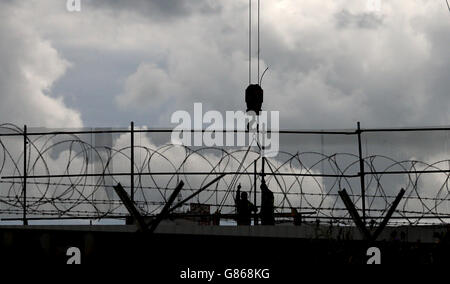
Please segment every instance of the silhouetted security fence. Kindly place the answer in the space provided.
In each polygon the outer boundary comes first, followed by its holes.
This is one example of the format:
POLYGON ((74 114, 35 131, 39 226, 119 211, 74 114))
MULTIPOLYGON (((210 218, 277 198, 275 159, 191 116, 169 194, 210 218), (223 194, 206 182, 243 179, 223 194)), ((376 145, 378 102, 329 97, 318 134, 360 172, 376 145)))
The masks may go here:
MULTIPOLYGON (((250 200, 260 206, 260 184, 263 177, 275 196, 275 211, 280 216, 287 216, 296 210, 306 220, 329 220, 348 224, 352 221, 337 191, 345 189, 365 222, 380 222, 402 187, 407 191, 392 218, 392 223, 404 223, 417 225, 446 223, 450 218, 449 187, 450 162, 449 149, 450 128, 366 129, 358 127, 352 130, 307 130, 303 131, 287 130, 277 131, 279 138, 279 153, 273 157, 262 158, 256 145, 220 146, 184 146, 171 143, 172 129, 150 129, 131 126, 126 129, 68 129, 23 128, 4 123, 0 128, 0 215, 3 220, 20 219, 24 221, 44 219, 87 219, 124 218, 128 213, 112 188, 120 182, 145 216, 153 216, 159 212, 181 179, 185 184, 178 202, 194 193, 220 175, 225 175, 175 211, 178 216, 195 213, 199 207, 212 213, 219 212, 224 216, 235 214, 234 201, 235 189, 239 183, 249 194, 250 200)), ((219 133, 236 135, 249 132, 233 130, 176 130, 177 134, 207 135, 213 137, 219 133)))

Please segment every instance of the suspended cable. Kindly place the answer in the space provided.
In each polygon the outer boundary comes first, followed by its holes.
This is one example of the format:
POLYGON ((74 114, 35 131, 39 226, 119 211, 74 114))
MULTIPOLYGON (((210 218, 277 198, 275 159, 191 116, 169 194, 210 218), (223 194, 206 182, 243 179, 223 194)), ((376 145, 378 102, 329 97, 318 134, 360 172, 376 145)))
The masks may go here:
MULTIPOLYGON (((258 0, 257 3, 257 62, 257 83, 259 84, 261 78, 260 73, 260 6, 261 8, 260 0, 258 0)), ((253 83, 252 82, 252 65, 251 61, 252 55, 252 0, 249 0, 249 84, 253 83)))
POLYGON ((251 84, 251 35, 252 33, 251 34, 252 14, 252 8, 251 1, 253 0, 249 0, 249 84, 251 84))
POLYGON ((257 22, 258 28, 258 32, 257 30, 258 36, 258 52, 257 50, 258 58, 257 68, 258 76, 258 85, 260 81, 260 0, 258 0, 258 24, 257 22))
POLYGON ((261 77, 259 82, 258 82, 261 87, 262 85, 262 81, 264 77, 264 76, 266 73, 266 72, 269 68, 268 66, 264 71, 261 77))

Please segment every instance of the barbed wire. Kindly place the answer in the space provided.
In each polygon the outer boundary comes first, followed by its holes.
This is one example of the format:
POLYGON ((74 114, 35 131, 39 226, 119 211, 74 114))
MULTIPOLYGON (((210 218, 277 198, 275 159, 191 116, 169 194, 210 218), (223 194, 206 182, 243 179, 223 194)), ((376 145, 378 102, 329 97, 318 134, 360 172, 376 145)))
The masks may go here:
MULTIPOLYGON (((108 145, 97 145, 92 141, 86 141, 82 135, 69 133, 59 134, 28 136, 26 168, 27 184, 27 215, 32 216, 79 217, 106 218, 110 216, 125 216, 127 211, 111 188, 119 182, 130 191, 131 146, 120 142, 128 133, 124 132, 108 145)), ((195 203, 209 205, 212 211, 220 209, 227 213, 234 213, 234 186, 240 183, 250 194, 251 198, 255 196, 253 162, 261 158, 259 151, 247 148, 196 147, 168 144, 157 146, 149 142, 148 145, 134 145, 135 155, 142 158, 134 162, 134 188, 135 202, 145 215, 157 214, 181 179, 185 184, 181 194, 188 196, 222 173, 230 172, 212 187, 200 194, 185 207, 195 203)), ((351 153, 338 153, 326 154, 312 151, 291 153, 282 150, 275 158, 267 158, 268 169, 266 182, 275 195, 275 207, 277 212, 289 212, 294 209, 317 212, 310 217, 348 220, 349 216, 338 194, 338 190, 346 189, 356 206, 360 208, 361 198, 359 180, 359 156, 351 153)), ((395 214, 398 222, 417 224, 428 223, 433 217, 437 223, 445 221, 443 216, 450 216, 449 189, 449 159, 444 159, 431 163, 415 160, 397 161, 391 157, 380 155, 370 155, 362 159, 366 170, 366 209, 372 218, 379 218, 386 213, 400 187, 407 191, 395 214), (440 177, 433 179, 433 184, 426 184, 427 170, 440 177), (390 177, 393 172, 404 173, 393 181, 390 177)), ((18 139, 23 139, 23 131, 17 126, 3 123, 0 127, 0 170, 0 215, 19 215, 23 208, 23 146, 18 139)), ((256 179, 261 179, 259 167, 256 179)))

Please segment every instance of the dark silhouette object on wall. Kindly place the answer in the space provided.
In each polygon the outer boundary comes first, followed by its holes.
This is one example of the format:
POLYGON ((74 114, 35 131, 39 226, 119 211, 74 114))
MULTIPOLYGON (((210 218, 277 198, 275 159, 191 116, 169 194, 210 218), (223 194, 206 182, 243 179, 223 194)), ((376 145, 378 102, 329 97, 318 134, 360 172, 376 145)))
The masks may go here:
POLYGON ((213 225, 218 226, 220 226, 220 212, 218 211, 216 211, 213 215, 212 217, 213 225))
POLYGON ((297 226, 301 226, 302 224, 302 214, 298 212, 296 208, 291 208, 291 213, 293 217, 294 221, 294 225, 297 226))
POLYGON ((250 225, 251 223, 251 218, 252 212, 257 212, 257 207, 248 200, 248 196, 247 192, 242 192, 241 194, 240 188, 241 190, 241 186, 239 183, 237 190, 235 202, 236 202, 237 216, 237 224, 240 225, 250 225))
POLYGON ((275 225, 274 212, 274 195, 272 191, 268 188, 264 180, 263 180, 260 187, 261 189, 261 219, 262 225, 275 225))
POLYGON ((251 84, 246 88, 245 95, 245 99, 247 106, 247 112, 252 111, 256 113, 256 115, 260 115, 259 114, 262 109, 263 97, 263 90, 260 85, 256 84, 251 84))

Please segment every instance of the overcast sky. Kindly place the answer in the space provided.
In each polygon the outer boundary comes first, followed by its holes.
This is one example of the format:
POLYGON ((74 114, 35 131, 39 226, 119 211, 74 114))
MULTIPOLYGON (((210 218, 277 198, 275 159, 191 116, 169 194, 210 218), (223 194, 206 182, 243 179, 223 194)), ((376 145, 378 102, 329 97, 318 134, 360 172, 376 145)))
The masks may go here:
MULTIPOLYGON (((214 109, 223 112, 230 110, 245 110, 244 90, 248 82, 248 0, 128 0, 81 0, 81 12, 67 12, 65 0, 7 1, 0 2, 0 121, 49 127, 108 126, 127 126, 131 120, 150 127, 170 126, 170 115, 176 110, 193 111, 193 102, 202 102, 205 109, 214 109)), ((281 128, 352 128, 359 119, 365 127, 449 125, 450 59, 450 13, 444 0, 381 0, 380 11, 364 0, 264 0, 261 6, 261 69, 270 66, 262 84, 265 92, 264 110, 280 110, 281 128)))

